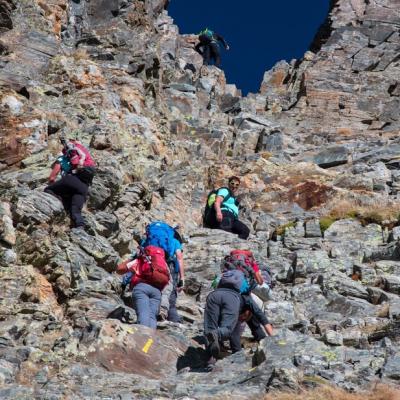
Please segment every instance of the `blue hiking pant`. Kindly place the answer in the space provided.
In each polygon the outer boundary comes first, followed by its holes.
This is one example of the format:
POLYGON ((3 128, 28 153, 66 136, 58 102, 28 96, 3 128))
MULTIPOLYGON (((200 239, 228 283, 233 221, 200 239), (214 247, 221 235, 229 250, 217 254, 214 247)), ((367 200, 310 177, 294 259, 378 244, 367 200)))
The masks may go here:
POLYGON ((230 339, 238 321, 240 308, 241 305, 240 294, 231 289, 219 288, 210 293, 207 298, 204 316, 204 331, 206 335, 212 331, 217 331, 219 340, 222 341, 230 339))
POLYGON ((148 284, 144 283, 139 283, 133 288, 132 295, 135 310, 137 315, 137 322, 142 325, 147 326, 151 328, 156 329, 157 325, 157 317, 159 312, 161 300, 161 291, 158 289, 148 284))

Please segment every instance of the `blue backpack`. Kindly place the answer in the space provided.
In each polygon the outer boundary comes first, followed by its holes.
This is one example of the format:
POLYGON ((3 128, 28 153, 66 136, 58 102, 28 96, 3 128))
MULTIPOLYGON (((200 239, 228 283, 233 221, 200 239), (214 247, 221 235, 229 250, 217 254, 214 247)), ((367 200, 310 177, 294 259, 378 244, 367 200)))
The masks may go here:
POLYGON ((146 238, 142 244, 141 243, 142 247, 146 247, 150 245, 162 248, 165 252, 167 261, 174 257, 175 247, 173 242, 175 235, 175 230, 171 226, 164 222, 160 221, 156 221, 149 224, 146 228, 146 238))
POLYGON ((236 270, 230 270, 222 273, 222 274, 217 285, 218 288, 227 288, 232 289, 243 294, 247 294, 250 290, 250 286, 248 281, 242 271, 236 270))

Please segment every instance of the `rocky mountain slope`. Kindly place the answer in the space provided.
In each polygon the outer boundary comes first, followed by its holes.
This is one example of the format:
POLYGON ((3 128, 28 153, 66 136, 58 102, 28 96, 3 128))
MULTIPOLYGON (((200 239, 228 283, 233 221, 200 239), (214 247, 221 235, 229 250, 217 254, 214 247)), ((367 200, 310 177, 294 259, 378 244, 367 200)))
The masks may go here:
POLYGON ((181 35, 164 8, 165 0, 0 0, 0 287, 0 399, 47 399, 258 398, 268 391, 329 383, 357 392, 377 381, 398 384, 400 377, 399 337, 400 333, 399 165, 400 41, 400 4, 398 0, 333 0, 329 16, 303 59, 279 63, 265 74, 259 93, 243 97, 234 85, 226 83, 224 72, 214 67, 202 67, 202 59, 194 50, 195 36, 181 35), (203 373, 204 351, 200 341, 204 301, 222 256, 231 248, 250 247, 261 262, 271 266, 278 281, 273 300, 266 303, 266 312, 276 328, 276 335, 256 345, 246 342, 246 351, 221 359, 211 373, 203 373), (186 236, 185 255, 187 270, 186 294, 179 298, 179 308, 186 321, 181 326, 162 322, 156 334, 141 326, 106 318, 112 310, 123 306, 129 323, 136 319, 127 295, 121 297, 120 280, 113 272, 116 263, 133 249, 146 224, 154 218, 181 225, 186 236), (76 137, 90 147, 100 167, 84 214, 94 232, 71 232, 60 202, 43 192, 51 164, 58 151, 60 134, 76 137), (234 236, 200 227, 202 206, 207 192, 233 174, 243 176, 243 218, 253 230, 249 242, 242 242, 234 236))

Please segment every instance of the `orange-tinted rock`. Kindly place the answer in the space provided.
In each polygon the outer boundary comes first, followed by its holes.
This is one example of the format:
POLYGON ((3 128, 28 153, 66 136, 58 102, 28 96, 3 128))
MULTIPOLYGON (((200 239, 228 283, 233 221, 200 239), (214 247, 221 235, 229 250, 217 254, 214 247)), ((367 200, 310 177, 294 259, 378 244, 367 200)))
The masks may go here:
POLYGON ((38 0, 38 5, 43 9, 45 18, 49 20, 52 25, 52 29, 55 34, 59 37, 61 32, 61 25, 66 24, 67 18, 67 13, 66 11, 69 3, 65 0, 57 0, 50 2, 51 3, 42 0, 38 0))
POLYGON ((318 182, 310 181, 305 182, 297 185, 290 189, 287 195, 288 200, 297 203, 301 207, 306 210, 308 210, 314 207, 319 206, 325 203, 331 196, 333 191, 331 187, 325 185, 318 182))

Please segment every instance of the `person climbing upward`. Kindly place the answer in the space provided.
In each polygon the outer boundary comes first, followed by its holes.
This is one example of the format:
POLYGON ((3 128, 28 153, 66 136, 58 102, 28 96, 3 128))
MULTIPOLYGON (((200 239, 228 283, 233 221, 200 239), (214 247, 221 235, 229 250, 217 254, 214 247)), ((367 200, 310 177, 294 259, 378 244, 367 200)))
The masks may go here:
POLYGON ((220 277, 217 288, 209 294, 206 300, 206 305, 204 313, 204 333, 206 340, 207 351, 209 356, 208 367, 212 368, 220 354, 220 345, 224 340, 229 340, 231 345, 231 349, 233 353, 241 350, 240 337, 241 331, 240 327, 242 320, 250 315, 255 316, 260 322, 268 335, 273 335, 273 330, 272 326, 262 311, 254 302, 248 294, 249 284, 242 271, 236 270, 230 270, 224 272, 220 277))
POLYGON ((117 266, 116 272, 119 274, 128 274, 130 281, 130 287, 132 290, 132 298, 136 314, 138 324, 146 326, 156 330, 157 326, 157 319, 160 309, 162 292, 170 282, 170 274, 165 255, 165 251, 160 247, 152 245, 146 245, 145 247, 141 246, 139 247, 134 260, 129 259, 117 266))
POLYGON ((60 140, 63 146, 62 152, 70 164, 70 170, 63 175, 61 179, 55 182, 56 177, 61 170, 61 167, 54 166, 49 178, 50 184, 43 190, 47 193, 53 195, 62 201, 65 211, 70 215, 73 228, 85 228, 85 221, 81 214, 83 206, 87 197, 89 186, 91 185, 95 172, 95 164, 88 150, 79 142, 71 139, 68 143, 63 137, 60 140))
POLYGON ((173 284, 171 293, 169 297, 168 321, 175 322, 182 322, 182 318, 178 313, 176 306, 178 292, 181 292, 184 288, 184 267, 182 238, 181 237, 177 230, 179 228, 175 226, 175 233, 173 242, 174 248, 173 256, 169 264, 173 284))
POLYGON ((182 240, 181 236, 178 231, 179 227, 173 227, 162 221, 154 221, 146 227, 146 236, 141 242, 141 246, 154 245, 160 247, 165 251, 166 259, 170 270, 171 280, 169 284, 165 289, 162 294, 160 315, 161 319, 168 319, 168 321, 180 323, 182 320, 177 311, 176 304, 178 294, 184 287, 184 268, 182 240))
MULTIPOLYGON (((269 300, 271 295, 272 279, 272 273, 266 265, 262 271, 261 271, 252 251, 248 250, 234 249, 236 250, 231 250, 229 255, 225 256, 221 265, 221 272, 232 270, 237 270, 242 271, 249 283, 249 289, 246 295, 250 295, 254 300, 258 300, 259 302, 269 300), (255 294, 256 291, 256 297, 253 297, 255 294), (265 276, 266 281, 263 280, 265 276)), ((259 341, 263 339, 266 335, 263 329, 261 320, 255 315, 248 310, 246 316, 242 318, 243 323, 241 324, 244 328, 245 322, 246 322, 253 335, 254 340, 259 341)), ((214 287, 216 284, 218 275, 213 283, 214 287)))
POLYGON ((242 222, 238 219, 239 213, 239 203, 236 197, 235 197, 240 185, 240 178, 236 176, 231 176, 228 181, 228 187, 222 187, 215 191, 210 192, 207 198, 207 203, 204 213, 203 226, 215 229, 220 229, 237 234, 242 239, 247 240, 250 233, 249 228, 242 222))
POLYGON ((203 56, 203 65, 210 65, 211 60, 213 60, 215 66, 219 67, 221 62, 219 41, 223 45, 226 50, 229 50, 229 47, 227 43, 224 38, 220 35, 207 28, 200 32, 198 37, 199 43, 195 46, 195 50, 203 56))

